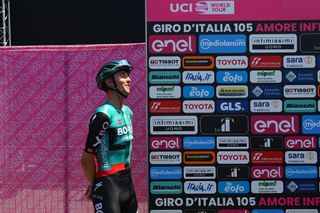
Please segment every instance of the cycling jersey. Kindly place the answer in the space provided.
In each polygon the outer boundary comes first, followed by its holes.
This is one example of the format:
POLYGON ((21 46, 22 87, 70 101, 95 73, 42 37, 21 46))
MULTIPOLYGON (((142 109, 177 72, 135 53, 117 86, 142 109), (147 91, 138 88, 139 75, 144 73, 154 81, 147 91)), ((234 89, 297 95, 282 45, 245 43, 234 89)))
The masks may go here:
POLYGON ((105 104, 97 108, 95 114, 90 118, 89 132, 86 143, 85 150, 87 153, 96 154, 98 166, 96 176, 98 177, 111 175, 126 168, 126 166, 130 164, 130 157, 132 149, 132 142, 133 138, 132 129, 132 112, 129 107, 124 105, 121 110, 117 109, 107 101, 105 104))

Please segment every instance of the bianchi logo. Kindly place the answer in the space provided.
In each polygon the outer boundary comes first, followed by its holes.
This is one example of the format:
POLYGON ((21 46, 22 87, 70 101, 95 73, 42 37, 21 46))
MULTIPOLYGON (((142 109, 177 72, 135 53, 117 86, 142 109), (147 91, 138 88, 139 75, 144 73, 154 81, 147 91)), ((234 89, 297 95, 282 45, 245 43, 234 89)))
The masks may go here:
POLYGON ((292 192, 296 191, 298 189, 298 185, 293 181, 291 181, 287 186, 288 189, 292 192))
POLYGON ((297 77, 291 70, 286 76, 287 79, 291 82, 293 82, 297 77))
POLYGON ((263 93, 263 90, 258 86, 256 87, 252 90, 252 91, 255 96, 258 97, 263 93))

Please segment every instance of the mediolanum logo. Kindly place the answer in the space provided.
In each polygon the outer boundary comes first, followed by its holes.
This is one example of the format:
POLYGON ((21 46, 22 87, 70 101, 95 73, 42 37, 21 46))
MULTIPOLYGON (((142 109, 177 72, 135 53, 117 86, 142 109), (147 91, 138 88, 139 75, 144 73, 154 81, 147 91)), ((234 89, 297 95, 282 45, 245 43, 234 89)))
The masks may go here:
POLYGON ((165 54, 169 54, 176 53, 174 54, 181 53, 193 53, 196 51, 195 47, 196 39, 194 35, 151 35, 149 38, 149 52, 155 54, 160 54, 160 53, 165 54))
POLYGON ((276 116, 272 115, 263 115, 259 116, 252 116, 251 119, 251 133, 256 134, 298 134, 299 132, 299 117, 295 115, 292 116, 288 115, 280 115, 276 116))
POLYGON ((246 43, 246 35, 240 34, 236 34, 232 35, 228 34, 222 34, 220 35, 200 35, 199 40, 199 52, 202 53, 245 53, 247 48, 246 43))
POLYGON ((305 134, 319 134, 320 132, 320 116, 318 115, 306 115, 302 116, 302 132, 305 134))

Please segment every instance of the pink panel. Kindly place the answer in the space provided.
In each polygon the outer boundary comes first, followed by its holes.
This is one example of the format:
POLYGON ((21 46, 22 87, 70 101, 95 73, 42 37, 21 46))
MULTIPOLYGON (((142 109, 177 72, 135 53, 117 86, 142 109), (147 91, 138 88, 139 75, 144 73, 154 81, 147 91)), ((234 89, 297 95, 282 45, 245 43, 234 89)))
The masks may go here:
POLYGON ((147 19, 149 21, 195 21, 193 20, 202 21, 240 21, 263 20, 310 20, 319 19, 319 14, 320 0, 310 0, 306 1, 298 0, 266 0, 264 1, 258 0, 186 0, 182 1, 170 0, 147 0, 147 12, 148 10, 147 19), (234 13, 227 14, 230 9, 232 10, 232 5, 233 5, 234 13), (205 14, 200 11, 204 10, 213 14, 205 14), (231 2, 231 7, 227 4, 231 2))
POLYGON ((126 102, 132 109, 134 113, 134 132, 135 138, 132 159, 133 176, 140 207, 140 212, 146 212, 147 188, 146 119, 145 49, 144 44, 131 44, 127 45, 64 46, 58 47, 22 47, 4 48, 0 50, 0 176, 0 212, 66 212, 83 213, 92 212, 92 203, 83 197, 87 184, 80 167, 80 159, 88 130, 88 121, 97 106, 101 104, 106 100, 106 96, 95 87, 95 74, 105 62, 111 59, 127 59, 135 66, 132 75, 132 93, 126 102))

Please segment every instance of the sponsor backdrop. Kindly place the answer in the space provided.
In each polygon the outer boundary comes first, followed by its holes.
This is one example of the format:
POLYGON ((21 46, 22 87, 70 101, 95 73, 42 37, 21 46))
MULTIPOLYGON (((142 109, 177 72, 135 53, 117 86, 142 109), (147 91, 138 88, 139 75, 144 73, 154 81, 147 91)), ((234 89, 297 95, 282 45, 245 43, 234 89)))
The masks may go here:
POLYGON ((88 131, 88 121, 97 106, 105 102, 106 98, 105 94, 96 88, 95 79, 96 74, 102 65, 108 60, 126 58, 131 61, 135 69, 132 73, 132 93, 126 102, 134 111, 134 128, 135 142, 132 159, 134 182, 138 197, 141 212, 146 212, 147 182, 147 162, 140 159, 146 159, 147 153, 145 135, 146 128, 145 99, 145 49, 144 44, 131 44, 129 45, 113 45, 50 47, 24 47, 2 48, 0 54, 0 142, 0 212, 6 213, 13 212, 47 212, 58 213, 65 212, 82 213, 93 212, 92 203, 84 197, 87 184, 80 167, 80 159, 88 131))
POLYGON ((147 11, 148 128, 149 184, 149 212, 154 213, 162 212, 179 213, 291 213, 297 212, 316 213, 320 203, 319 190, 319 174, 320 100, 320 17, 318 11, 320 4, 318 0, 303 1, 295 0, 262 0, 256 1, 234 0, 188 0, 184 1, 162 0, 148 0, 147 11))

